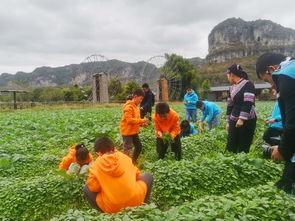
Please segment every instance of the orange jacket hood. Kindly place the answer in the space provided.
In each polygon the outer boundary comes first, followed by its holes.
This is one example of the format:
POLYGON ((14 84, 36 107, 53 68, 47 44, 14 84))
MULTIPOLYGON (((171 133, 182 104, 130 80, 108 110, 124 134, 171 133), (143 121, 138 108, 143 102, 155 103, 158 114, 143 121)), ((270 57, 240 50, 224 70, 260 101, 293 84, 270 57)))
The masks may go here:
POLYGON ((105 154, 97 158, 94 163, 90 166, 89 170, 89 174, 87 182, 88 187, 90 191, 98 193, 96 197, 96 202, 99 207, 105 212, 110 213, 119 212, 123 208, 127 207, 138 206, 142 204, 144 200, 147 191, 147 187, 145 183, 140 179, 140 172, 138 168, 133 165, 131 158, 124 154, 118 151, 114 152, 116 153, 110 154, 105 154))
POLYGON ((111 175, 109 176, 117 177, 121 176, 124 172, 124 171, 120 164, 117 152, 113 153, 115 154, 104 154, 104 155, 99 158, 101 158, 98 164, 98 167, 105 173, 111 175))

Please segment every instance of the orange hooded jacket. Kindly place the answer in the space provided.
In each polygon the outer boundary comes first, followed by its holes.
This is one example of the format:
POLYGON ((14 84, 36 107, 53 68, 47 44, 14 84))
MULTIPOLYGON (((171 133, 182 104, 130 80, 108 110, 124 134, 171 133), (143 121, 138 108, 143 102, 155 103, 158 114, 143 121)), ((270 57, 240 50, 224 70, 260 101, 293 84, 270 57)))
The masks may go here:
POLYGON ((141 205, 144 201, 146 195, 147 189, 147 185, 143 181, 139 180, 140 172, 138 168, 133 165, 131 158, 124 154, 116 150, 114 154, 105 154, 97 158, 94 163, 90 166, 89 171, 89 175, 87 183, 89 189, 93 192, 97 192, 96 202, 99 207, 106 213, 112 213, 119 212, 121 208, 129 207, 133 207, 141 205))
POLYGON ((127 136, 134 135, 139 133, 139 129, 141 124, 145 122, 144 121, 140 116, 140 110, 138 106, 132 100, 128 100, 124 105, 123 115, 121 120, 120 123, 120 132, 123 136, 127 136))
POLYGON ((156 112, 153 116, 153 118, 155 127, 156 137, 161 138, 158 133, 159 131, 163 134, 167 132, 171 133, 173 139, 174 138, 180 134, 181 130, 179 124, 179 117, 176 112, 172 109, 170 108, 167 119, 166 120, 162 120, 156 112))
MULTIPOLYGON (((74 146, 69 148, 69 152, 62 160, 59 165, 59 170, 68 170, 70 165, 72 164, 70 163, 78 163, 77 159, 76 158, 76 147, 74 146)), ((93 158, 90 152, 89 155, 88 159, 85 164, 88 164, 92 162, 93 158)), ((82 166, 84 165, 79 165, 82 166)))

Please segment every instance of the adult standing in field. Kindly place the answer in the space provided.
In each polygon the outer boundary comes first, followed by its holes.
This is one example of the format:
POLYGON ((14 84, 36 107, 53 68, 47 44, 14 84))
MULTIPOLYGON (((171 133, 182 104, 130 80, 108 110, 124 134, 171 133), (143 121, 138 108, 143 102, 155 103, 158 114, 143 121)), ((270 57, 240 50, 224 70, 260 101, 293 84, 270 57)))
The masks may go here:
POLYGON ((202 116, 199 122, 202 125, 208 126, 210 130, 220 125, 221 113, 222 112, 220 107, 216 104, 212 102, 206 101, 198 101, 196 105, 196 107, 202 110, 202 116))
POLYGON ((155 97, 151 90, 150 89, 148 84, 146 83, 145 82, 142 86, 142 90, 144 91, 144 97, 140 105, 141 117, 142 118, 143 118, 148 114, 149 114, 149 118, 151 121, 152 106, 154 105, 155 101, 155 97))
POLYGON ((295 194, 295 89, 295 58, 287 57, 281 54, 269 53, 265 53, 258 58, 256 65, 257 76, 261 79, 272 84, 275 87, 278 94, 278 102, 281 113, 283 125, 283 131, 280 144, 272 147, 273 151, 271 156, 274 161, 285 161, 285 167, 281 179, 275 185, 286 192, 295 194))
POLYGON ((132 148, 133 145, 134 147, 134 152, 132 158, 133 162, 136 164, 142 149, 142 145, 138 135, 140 127, 147 127, 147 122, 150 120, 145 118, 141 119, 139 106, 142 101, 144 97, 144 93, 142 89, 136 89, 133 94, 132 99, 133 100, 126 100, 128 101, 124 104, 124 108, 122 118, 120 122, 120 131, 122 135, 123 139, 123 143, 124 153, 128 155, 129 156, 130 155, 130 151, 132 148))
POLYGON ((255 88, 252 82, 249 81, 247 73, 243 70, 241 66, 236 64, 234 64, 227 69, 227 76, 229 81, 232 85, 230 88, 227 107, 226 120, 227 121, 226 128, 228 130, 227 149, 229 151, 235 153, 243 152, 248 153, 251 145, 254 133, 256 127, 256 123, 257 119, 255 109, 255 88))
POLYGON ((196 104, 198 100, 198 96, 197 95, 191 86, 187 88, 186 93, 184 96, 184 101, 183 101, 185 105, 186 109, 186 120, 190 121, 191 120, 192 122, 196 122, 197 113, 196 110, 196 104))

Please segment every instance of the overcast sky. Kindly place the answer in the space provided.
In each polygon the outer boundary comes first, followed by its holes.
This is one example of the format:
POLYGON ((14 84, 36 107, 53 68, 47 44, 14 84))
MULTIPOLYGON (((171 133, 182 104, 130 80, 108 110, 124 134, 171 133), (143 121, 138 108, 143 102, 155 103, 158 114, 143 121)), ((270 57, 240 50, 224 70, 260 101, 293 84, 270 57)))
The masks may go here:
POLYGON ((155 55, 162 55, 166 53, 175 53, 187 57, 205 57, 208 52, 208 36, 213 27, 224 20, 231 17, 239 17, 247 21, 259 19, 268 19, 287 27, 295 29, 295 0, 214 0, 100 0, 0 0, 0 73, 14 73, 18 71, 32 72, 36 67, 45 66, 53 67, 82 62, 86 57, 92 54, 100 54, 110 59, 117 59, 130 62, 146 60, 155 55))

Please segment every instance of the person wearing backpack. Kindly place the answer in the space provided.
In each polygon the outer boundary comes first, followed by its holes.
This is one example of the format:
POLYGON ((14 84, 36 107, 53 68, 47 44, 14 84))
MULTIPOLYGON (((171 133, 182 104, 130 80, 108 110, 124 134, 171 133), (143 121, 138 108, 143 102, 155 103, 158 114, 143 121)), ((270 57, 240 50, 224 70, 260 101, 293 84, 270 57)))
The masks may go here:
POLYGON ((153 106, 154 106, 155 100, 155 96, 150 89, 148 84, 146 83, 145 82, 142 86, 142 88, 145 94, 144 98, 141 103, 140 106, 141 118, 144 118, 149 112, 149 119, 151 120, 152 105, 153 106))

